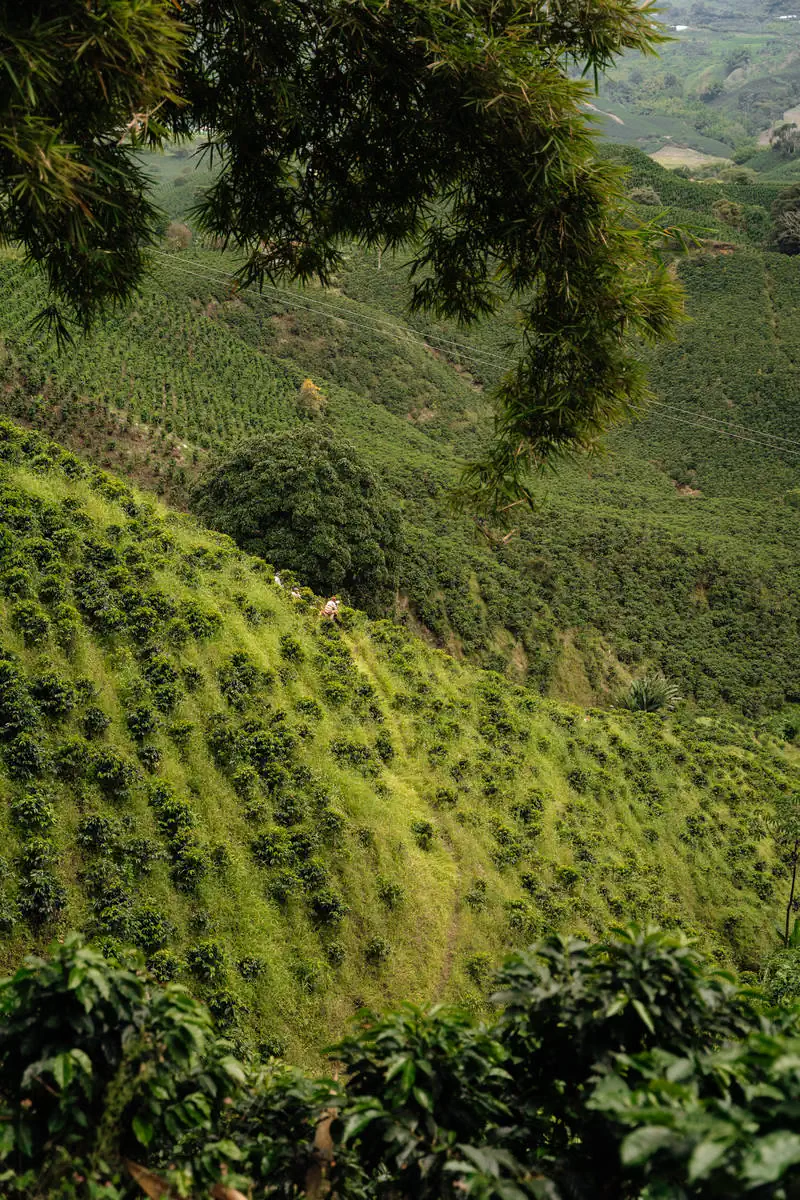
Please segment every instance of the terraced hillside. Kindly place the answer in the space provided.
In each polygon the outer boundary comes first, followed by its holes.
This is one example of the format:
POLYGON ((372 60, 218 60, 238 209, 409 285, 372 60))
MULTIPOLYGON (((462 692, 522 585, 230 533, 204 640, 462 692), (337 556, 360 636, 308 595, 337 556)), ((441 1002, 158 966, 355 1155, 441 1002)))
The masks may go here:
POLYGON ((111 955, 129 941, 141 947, 158 977, 181 976, 208 998, 221 1023, 243 1042, 309 1062, 359 1004, 450 998, 480 1007, 489 968, 507 946, 552 928, 599 933, 623 915, 691 930, 719 958, 753 970, 770 944, 787 883, 763 821, 773 799, 798 785, 797 752, 741 723, 567 708, 433 650, 392 624, 346 610, 342 629, 321 623, 313 596, 293 599, 268 566, 53 444, 4 422, 0 431, 0 774, 2 966, 64 929, 83 928, 111 955))
MULTIPOLYGON (((492 419, 487 393, 507 364, 516 329, 511 311, 469 332, 406 314, 407 287, 397 263, 352 251, 333 289, 231 291, 232 258, 197 247, 154 255, 154 275, 137 304, 64 353, 30 334, 30 319, 44 299, 37 284, 9 254, 0 268, 4 406, 8 412, 181 505, 211 452, 252 433, 295 426, 307 419, 302 403, 303 381, 310 377, 323 393, 320 419, 354 443, 401 504, 407 540, 396 610, 407 623, 441 647, 552 695, 589 704, 613 702, 630 677, 653 663, 675 679, 684 697, 701 709, 722 703, 755 718, 791 710, 798 698, 800 576, 795 502, 800 458, 800 402, 794 344, 798 287, 794 261, 760 250, 777 185, 699 184, 677 178, 635 150, 612 151, 630 170, 630 188, 652 187, 668 218, 693 226, 717 245, 695 251, 679 263, 691 319, 651 363, 658 402, 638 425, 611 438, 609 456, 564 468, 539 482, 537 511, 519 517, 517 536, 491 545, 469 517, 454 517, 447 498, 461 461, 476 453, 492 419), (720 217, 719 201, 742 206, 733 226, 720 217)), ((185 159, 166 158, 161 196, 173 216, 186 216, 195 179, 185 159)))

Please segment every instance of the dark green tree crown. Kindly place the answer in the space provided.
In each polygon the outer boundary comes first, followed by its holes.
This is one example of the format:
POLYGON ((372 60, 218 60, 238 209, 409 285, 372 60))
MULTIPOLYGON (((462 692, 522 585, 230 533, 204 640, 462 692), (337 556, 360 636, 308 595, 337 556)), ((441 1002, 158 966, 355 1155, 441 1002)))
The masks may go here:
POLYGON ((340 591, 364 608, 378 610, 394 593, 401 534, 399 515, 374 474, 362 464, 352 446, 315 427, 306 426, 294 431, 248 439, 213 466, 197 487, 194 498, 194 509, 210 524, 231 536, 242 548, 273 563, 278 570, 290 570, 320 594, 340 591))

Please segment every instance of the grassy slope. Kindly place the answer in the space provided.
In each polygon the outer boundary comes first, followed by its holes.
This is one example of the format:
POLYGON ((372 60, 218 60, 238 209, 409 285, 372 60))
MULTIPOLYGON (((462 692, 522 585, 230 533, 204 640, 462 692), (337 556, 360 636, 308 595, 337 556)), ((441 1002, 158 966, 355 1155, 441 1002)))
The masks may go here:
POLYGON ((0 603, 4 680, 0 793, 3 797, 2 965, 64 928, 80 926, 111 949, 130 938, 150 951, 165 941, 175 968, 188 978, 186 956, 215 942, 224 960, 214 980, 193 980, 239 1037, 308 1063, 358 1004, 448 998, 482 1004, 481 972, 506 946, 542 930, 600 931, 621 915, 689 928, 722 960, 753 968, 770 939, 784 887, 763 823, 766 801, 796 784, 797 756, 787 745, 721 718, 675 719, 564 707, 460 663, 389 626, 352 614, 343 633, 321 629, 315 605, 298 604, 272 582, 271 572, 217 536, 39 438, 4 424, 0 439, 0 603), (45 875, 66 886, 66 910, 37 926, 45 875), (313 904, 332 889, 349 909, 338 925, 313 921, 313 904), (170 834, 162 785, 194 823, 183 843, 170 834), (258 865, 250 846, 264 832, 283 848, 283 865, 258 865), (80 848, 80 833, 96 815, 109 819, 102 851, 80 848), (182 628, 188 604, 220 619, 201 639, 182 628), (14 803, 43 795, 53 803, 54 829, 14 803), (87 706, 101 709, 111 721, 106 732, 84 741, 87 706), (234 774, 256 761, 263 776, 247 799, 234 774), (42 708, 72 684, 76 704, 58 718, 42 708), (264 732, 290 731, 295 746, 264 753, 264 732), (255 956, 264 961, 264 973, 254 982, 243 978, 235 963, 255 956), (156 717, 155 731, 134 738, 128 715, 156 717), (403 901, 392 911, 379 894, 383 883, 400 885, 403 901), (129 764, 128 780, 102 782, 113 762, 129 764), (14 735, 14 723, 30 726, 37 755, 14 735), (430 822, 431 847, 422 849, 413 823, 430 822), (195 854, 206 866, 193 885, 186 865, 195 854), (370 943, 389 952, 382 965, 368 962, 370 943))
MULTIPOLYGON (((516 331, 511 311, 467 333, 420 317, 405 322, 406 286, 396 264, 354 251, 346 257, 335 290, 232 295, 223 269, 231 261, 201 250, 158 257, 154 277, 132 312, 115 319, 63 356, 27 337, 27 322, 42 295, 12 258, 1 266, 6 408, 180 503, 210 449, 257 430, 286 427, 298 421, 297 390, 307 374, 323 387, 328 400, 326 416, 379 469, 404 507, 409 539, 400 585, 414 629, 424 627, 442 646, 563 696, 609 700, 630 673, 653 661, 675 676, 685 695, 704 707, 724 701, 754 716, 796 700, 795 663, 800 652, 796 510, 783 500, 798 484, 796 447, 761 446, 763 432, 800 439, 792 329, 797 302, 794 263, 758 250, 777 185, 726 186, 681 181, 638 152, 623 148, 611 152, 630 169, 631 186, 653 186, 673 219, 740 247, 734 255, 699 253, 680 264, 692 319, 652 363, 658 398, 685 411, 656 408, 635 428, 615 436, 608 459, 567 468, 541 482, 539 511, 521 520, 519 536, 502 549, 489 550, 469 520, 449 514, 446 492, 461 459, 475 453, 491 419, 486 394, 507 361, 516 331), (704 415, 759 431, 755 442, 732 438, 694 419, 704 415), (744 227, 731 229, 713 211, 717 199, 743 204, 744 227)), ((175 187, 186 161, 165 158, 163 199, 179 215, 191 201, 192 186, 175 187)))

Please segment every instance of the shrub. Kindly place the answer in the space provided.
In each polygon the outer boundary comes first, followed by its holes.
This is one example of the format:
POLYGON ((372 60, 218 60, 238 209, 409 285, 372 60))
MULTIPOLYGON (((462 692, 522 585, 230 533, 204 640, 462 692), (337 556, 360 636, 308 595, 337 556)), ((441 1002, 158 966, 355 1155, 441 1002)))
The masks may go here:
POLYGON ((93 814, 81 819, 77 827, 76 836, 77 844, 83 849, 92 852, 107 854, 118 844, 121 833, 121 828, 119 822, 107 816, 98 814, 93 814))
POLYGON ((207 640, 216 635, 222 627, 222 618, 218 612, 206 609, 198 602, 189 599, 181 605, 179 614, 181 620, 185 623, 193 637, 198 640, 207 640))
POLYGON ((653 712, 658 710, 674 708, 681 698, 676 685, 659 672, 656 672, 642 677, 632 682, 628 691, 621 702, 622 707, 635 711, 653 712))
POLYGON ((102 736, 111 724, 111 720, 101 708, 95 705, 91 705, 86 708, 82 718, 82 725, 85 736, 90 739, 102 736))
POLYGON ((464 898, 467 905, 475 911, 482 911, 486 904, 487 900, 487 886, 485 880, 481 879, 477 879, 466 893, 464 898))
POLYGON ((387 764, 393 760, 395 752, 390 736, 385 730, 380 730, 375 740, 375 752, 383 763, 387 764))
POLYGON ((210 718, 205 735, 207 746, 216 764, 220 767, 230 767, 240 759, 245 751, 245 741, 239 730, 233 725, 228 717, 222 713, 216 713, 210 718))
POLYGON ((323 710, 320 704, 314 698, 300 698, 296 703, 295 707, 298 712, 316 721, 322 720, 323 715, 323 710))
POLYGON ((217 674, 220 690, 225 699, 231 706, 239 711, 243 710, 254 689, 262 680, 262 673, 247 655, 239 651, 230 656, 226 663, 221 667, 217 674))
POLYGON ((487 954, 480 952, 469 957, 465 963, 465 971, 469 978, 479 987, 484 987, 491 973, 491 960, 487 954))
POLYGON ((93 751, 88 742, 83 738, 76 736, 64 740, 55 747, 52 758, 52 764, 54 772, 58 778, 72 781, 85 777, 92 768, 93 751))
POLYGON ((269 880, 266 891, 269 898, 279 905, 283 906, 296 896, 301 886, 301 882, 296 874, 292 870, 283 869, 277 871, 269 880))
POLYGON ((151 802, 156 810, 156 824, 160 831, 171 842, 184 842, 196 824, 196 818, 193 810, 185 800, 172 795, 164 795, 159 791, 154 791, 151 795, 151 802))
POLYGON ((288 834, 284 829, 276 828, 260 833, 251 843, 251 851, 253 856, 260 865, 267 867, 275 867, 287 865, 292 861, 291 847, 288 834))
POLYGON ((318 924, 331 925, 340 923, 348 913, 349 909, 340 895, 329 888, 325 888, 312 896, 310 904, 314 919, 318 924))
MULTIPOLYGON (((299 835, 294 835, 292 839, 293 843, 292 849, 294 857, 297 862, 296 873, 306 891, 312 892, 325 886, 327 879, 327 873, 325 867, 319 859, 314 857, 308 857, 309 851, 304 845, 301 849, 293 838, 299 835)), ((300 833, 299 837, 303 838, 306 836, 300 833)))
POLYGON ((305 659, 305 654, 301 645, 298 640, 289 634, 283 634, 279 640, 279 651, 282 657, 290 662, 297 663, 301 662, 305 659))
POLYGON ((411 827, 411 831, 417 843, 420 848, 427 851, 431 848, 435 834, 435 829, 431 822, 426 820, 417 820, 412 823, 411 827))
POLYGON ((373 774, 376 769, 371 748, 363 743, 344 738, 339 738, 332 741, 330 745, 330 749, 333 756, 340 764, 345 764, 367 775, 373 774))
POLYGON ((159 949, 147 960, 147 966, 154 979, 161 984, 166 984, 176 979, 180 972, 182 965, 181 961, 175 953, 167 949, 159 949))
POLYGON ((0 734, 7 738, 23 732, 28 732, 37 726, 39 718, 39 712, 30 695, 24 676, 15 664, 7 659, 0 657, 0 734))
POLYGON ((380 900, 388 910, 393 911, 401 907, 405 900, 405 890, 401 884, 387 879, 379 875, 377 882, 377 892, 380 900))
POLYGON ((326 805, 317 812, 315 824, 321 838, 328 843, 335 844, 340 838, 346 827, 347 819, 341 811, 326 805))
POLYGON ((0 896, 0 935, 7 937, 13 933, 19 918, 19 910, 17 904, 8 898, 0 896))
POLYGON ((56 606, 53 616, 53 623, 57 644, 68 653, 74 648, 80 629, 80 615, 74 607, 66 603, 61 603, 56 606))
POLYGON ((34 928, 38 928, 54 919, 66 907, 67 897, 65 888, 51 872, 45 869, 35 869, 26 873, 21 880, 18 898, 19 909, 24 919, 34 928))
POLYGON ((21 797, 12 802, 9 810, 13 822, 24 835, 43 833, 50 829, 55 824, 56 814, 54 806, 48 794, 38 789, 31 788, 21 797))
POLYGON ((173 855, 171 874, 174 884, 179 890, 190 894, 196 892, 208 869, 208 860, 206 852, 202 847, 195 845, 181 846, 173 855))
POLYGON ((389 942, 381 936, 377 935, 368 939, 364 948, 364 957, 368 965, 374 968, 378 968, 384 964, 388 959, 391 953, 391 947, 389 942))
POLYGON ((132 737, 138 741, 142 741, 156 732, 160 726, 160 719, 154 708, 146 704, 140 704, 130 709, 126 716, 126 722, 132 737))
POLYGON ((122 859, 129 864, 134 876, 140 876, 148 874, 156 863, 164 857, 163 851, 153 840, 145 837, 134 837, 126 840, 120 848, 120 854, 122 859))
POLYGON ((186 690, 191 694, 201 689, 204 683, 204 677, 202 671, 194 665, 189 664, 183 667, 181 673, 186 690))
POLYGON ((10 622, 13 627, 21 633, 26 645, 31 646, 39 645, 45 642, 48 636, 50 625, 49 619, 42 608, 35 601, 23 601, 13 606, 11 611, 10 622))
POLYGON ((224 952, 219 944, 210 939, 188 950, 186 957, 187 965, 190 971, 202 982, 209 985, 222 983, 226 975, 224 952))
POLYGON ((175 933, 175 926, 160 913, 153 909, 144 909, 134 914, 131 924, 130 931, 131 940, 149 954, 163 948, 175 933))
POLYGON ((635 203, 648 206, 655 206, 661 204, 661 199, 658 193, 652 186, 646 185, 634 188, 629 193, 630 200, 635 203))
POLYGON ((141 745, 137 748, 137 757, 145 769, 151 774, 157 770, 161 762, 162 756, 160 749, 152 745, 147 744, 141 745))
POLYGON ((34 593, 33 579, 29 571, 25 567, 17 566, 9 569, 0 578, 0 591, 9 598, 17 600, 30 599, 34 593))
POLYGON ((236 793, 242 800, 249 801, 254 799, 260 789, 260 778, 258 773, 252 765, 246 764, 236 769, 231 778, 231 784, 236 793))
POLYGON ((168 729, 168 735, 173 742, 181 751, 185 751, 188 747, 196 727, 193 722, 187 720, 173 723, 168 729))
POLYGON ((255 956, 248 956, 238 960, 236 965, 239 973, 244 980, 250 982, 254 981, 263 975, 266 969, 266 963, 262 958, 255 956))
POLYGON ((4 756, 7 770, 12 779, 24 781, 32 779, 46 772, 49 764, 47 754, 39 739, 28 733, 20 733, 5 747, 4 756))
POLYGON ((571 867, 556 867, 555 876, 557 885, 565 890, 571 890, 580 881, 581 877, 580 873, 575 869, 571 867))
POLYGON ((127 798, 129 789, 137 777, 137 771, 133 763, 112 749, 96 751, 93 761, 93 771, 96 782, 105 795, 112 799, 121 800, 127 798))
POLYGON ((46 575, 41 578, 38 590, 38 597, 41 602, 47 604, 53 604, 66 601, 67 592, 66 581, 59 575, 51 574, 53 575, 46 575))
POLYGON ((320 964, 312 960, 299 959, 292 964, 291 971, 301 991, 308 995, 315 994, 320 988, 323 978, 323 972, 320 964))
POLYGON ((52 841, 45 837, 37 836, 29 838, 21 847, 18 858, 18 863, 21 873, 24 875, 36 870, 41 870, 51 865, 54 857, 54 846, 52 841))
POLYGON ((274 819, 277 824, 287 827, 299 825, 305 817, 306 807, 301 797, 291 793, 284 793, 275 801, 274 819))

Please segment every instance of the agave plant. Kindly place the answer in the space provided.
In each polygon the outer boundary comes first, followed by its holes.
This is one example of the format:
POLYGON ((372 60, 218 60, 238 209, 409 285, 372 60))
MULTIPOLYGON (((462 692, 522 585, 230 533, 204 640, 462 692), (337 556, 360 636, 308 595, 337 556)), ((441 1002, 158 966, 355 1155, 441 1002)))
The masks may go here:
POLYGON ((633 681, 622 701, 622 706, 632 711, 654 712, 663 709, 673 709, 681 699, 677 686, 660 672, 653 672, 633 681))

